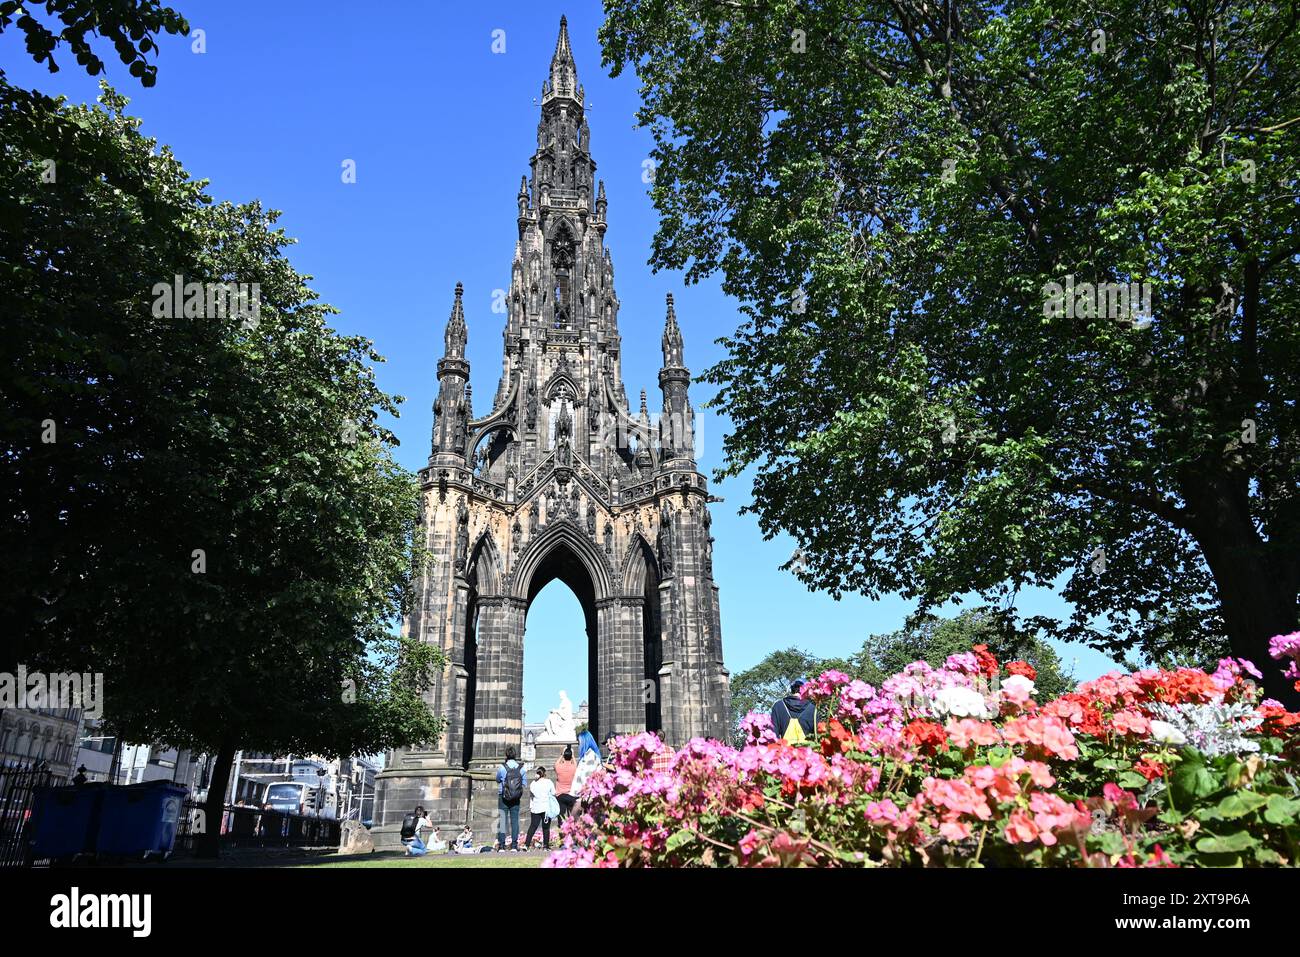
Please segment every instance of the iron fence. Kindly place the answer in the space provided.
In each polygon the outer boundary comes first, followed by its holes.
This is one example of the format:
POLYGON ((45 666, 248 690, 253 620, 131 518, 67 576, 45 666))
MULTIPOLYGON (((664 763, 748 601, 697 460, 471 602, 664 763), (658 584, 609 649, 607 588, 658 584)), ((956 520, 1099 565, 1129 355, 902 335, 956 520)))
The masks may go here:
MULTIPOLYGON (((341 822, 335 819, 241 806, 225 805, 219 828, 220 839, 223 844, 256 847, 338 847, 341 822)), ((211 832, 204 804, 188 800, 184 804, 176 841, 176 848, 193 851, 196 836, 211 832)))
POLYGON ((26 841, 26 832, 31 816, 35 790, 53 784, 53 774, 44 762, 25 764, 0 765, 0 868, 19 867, 30 864, 26 841))

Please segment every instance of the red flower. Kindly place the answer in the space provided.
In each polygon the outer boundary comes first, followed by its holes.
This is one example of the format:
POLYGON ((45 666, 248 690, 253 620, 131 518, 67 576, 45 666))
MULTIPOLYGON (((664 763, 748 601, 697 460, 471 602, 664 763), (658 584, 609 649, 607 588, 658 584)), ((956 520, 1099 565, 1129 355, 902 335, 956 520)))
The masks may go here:
POLYGON ((942 748, 946 747, 947 736, 944 728, 939 724, 922 720, 914 720, 903 728, 905 738, 919 749, 928 753, 934 753, 942 748))
POLYGON ((1220 693, 1211 676, 1202 671, 1188 668, 1180 668, 1174 671, 1139 672, 1134 676, 1142 690, 1150 700, 1167 704, 1196 703, 1206 703, 1217 697, 1220 693))
POLYGON ((1287 712, 1285 708, 1279 705, 1268 705, 1258 709, 1264 719, 1263 728, 1270 734, 1276 737, 1283 737, 1287 735, 1290 729, 1300 726, 1300 713, 1287 712))
POLYGON ((1027 662, 1021 660, 1017 660, 1008 663, 1005 667, 1008 673, 1012 675, 1020 675, 1027 678, 1031 681, 1035 681, 1037 677, 1037 672, 1035 668, 1027 662))
POLYGON ((822 754, 828 758, 836 754, 853 750, 856 743, 855 735, 850 731, 836 718, 832 718, 829 722, 821 725, 822 738, 820 746, 822 754))
POLYGON ((976 644, 972 649, 975 656, 981 672, 989 678, 997 677, 1000 667, 996 659, 988 650, 987 644, 976 644))
POLYGON ((1133 766, 1133 770, 1142 775, 1148 782, 1165 775, 1165 767, 1158 762, 1150 761, 1140 761, 1133 766))

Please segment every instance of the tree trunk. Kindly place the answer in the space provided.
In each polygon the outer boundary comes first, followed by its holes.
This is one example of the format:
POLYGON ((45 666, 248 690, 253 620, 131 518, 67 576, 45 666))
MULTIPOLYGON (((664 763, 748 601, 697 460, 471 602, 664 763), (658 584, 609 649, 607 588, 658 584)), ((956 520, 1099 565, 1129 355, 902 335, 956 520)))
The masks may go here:
POLYGON ((231 744, 223 744, 217 753, 204 807, 205 827, 204 834, 195 840, 195 857, 214 859, 218 857, 225 806, 225 794, 230 779, 236 748, 231 744))
POLYGON ((1234 494, 1227 481, 1211 477, 1188 500, 1197 516, 1194 533, 1215 582, 1232 655, 1250 660, 1262 673, 1265 694, 1284 703, 1291 711, 1300 708, 1300 696, 1291 680, 1282 676, 1282 665, 1269 656, 1269 638, 1296 630, 1297 618, 1297 592, 1294 577, 1284 563, 1269 557, 1269 547, 1258 534, 1241 495, 1234 494))

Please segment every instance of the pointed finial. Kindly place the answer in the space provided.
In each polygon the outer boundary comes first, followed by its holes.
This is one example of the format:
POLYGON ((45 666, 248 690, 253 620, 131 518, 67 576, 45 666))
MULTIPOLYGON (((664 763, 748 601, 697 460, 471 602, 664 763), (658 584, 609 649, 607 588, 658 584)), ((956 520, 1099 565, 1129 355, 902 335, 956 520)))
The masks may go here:
POLYGON ((467 335, 467 330, 464 318, 463 305, 463 284, 459 282, 455 285, 454 302, 445 332, 445 356, 463 358, 467 335))
POLYGON ((551 63, 549 83, 552 92, 572 96, 577 89, 576 72, 567 27, 567 18, 562 15, 554 54, 551 63))
POLYGON ((647 394, 645 389, 640 390, 640 416, 648 416, 647 401, 647 394))
POLYGON ((675 314, 673 294, 669 292, 666 296, 666 317, 664 331, 662 339, 662 348, 665 367, 678 367, 683 365, 683 338, 675 314))

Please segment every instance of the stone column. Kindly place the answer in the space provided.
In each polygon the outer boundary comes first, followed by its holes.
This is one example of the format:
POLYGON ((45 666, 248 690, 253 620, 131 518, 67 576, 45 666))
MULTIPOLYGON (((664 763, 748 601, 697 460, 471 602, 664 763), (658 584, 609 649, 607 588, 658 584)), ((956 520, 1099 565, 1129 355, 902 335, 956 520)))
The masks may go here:
POLYGON ((645 678, 644 637, 642 627, 643 598, 620 596, 597 601, 599 734, 601 738, 610 733, 625 734, 643 730, 645 726, 643 692, 645 678))
POLYGON ((475 736, 471 768, 493 767, 503 759, 506 745, 522 746, 523 631, 526 601, 508 596, 481 596, 479 600, 478 639, 478 672, 475 701, 475 736))

